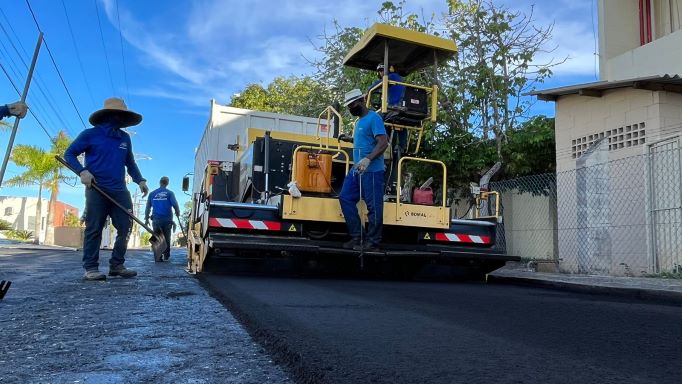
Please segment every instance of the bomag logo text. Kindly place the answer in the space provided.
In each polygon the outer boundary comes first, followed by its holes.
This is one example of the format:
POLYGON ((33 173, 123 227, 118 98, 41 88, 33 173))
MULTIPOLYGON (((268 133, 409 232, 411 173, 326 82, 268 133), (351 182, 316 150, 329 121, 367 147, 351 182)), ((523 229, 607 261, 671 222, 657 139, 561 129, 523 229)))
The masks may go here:
POLYGON ((427 218, 427 214, 422 212, 405 211, 405 216, 410 217, 420 217, 427 218))

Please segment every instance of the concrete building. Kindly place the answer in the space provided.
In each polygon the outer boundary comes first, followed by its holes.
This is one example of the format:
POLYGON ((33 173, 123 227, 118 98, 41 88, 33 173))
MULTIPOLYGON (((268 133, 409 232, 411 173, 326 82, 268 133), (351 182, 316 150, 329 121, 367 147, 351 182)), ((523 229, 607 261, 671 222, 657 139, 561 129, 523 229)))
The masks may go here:
POLYGON ((682 129, 682 70, 681 0, 599 0, 598 5, 599 23, 600 81, 534 92, 540 100, 555 101, 557 170, 559 259, 564 269, 573 272, 619 274, 655 273, 680 267, 682 259, 677 250, 682 249, 682 231, 678 218, 682 217, 680 179, 670 175, 681 175, 680 148, 682 129))
MULTIPOLYGON (((35 232, 36 208, 38 199, 34 197, 16 197, 0 196, 0 219, 7 221, 17 230, 25 230, 35 232)), ((78 217, 78 209, 62 202, 56 201, 55 210, 54 227, 65 226, 64 221, 67 214, 72 214, 78 217)), ((41 199, 40 242, 44 242, 47 228, 48 199, 41 199)))

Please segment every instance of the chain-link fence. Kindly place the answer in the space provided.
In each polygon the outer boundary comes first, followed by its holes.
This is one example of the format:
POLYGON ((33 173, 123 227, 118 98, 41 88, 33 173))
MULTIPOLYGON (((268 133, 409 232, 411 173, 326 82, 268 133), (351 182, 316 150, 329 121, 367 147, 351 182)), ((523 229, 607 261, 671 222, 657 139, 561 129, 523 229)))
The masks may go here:
POLYGON ((525 259, 548 260, 555 261, 562 272, 626 276, 635 276, 682 272, 682 166, 679 138, 649 146, 646 154, 614 161, 608 159, 608 149, 595 148, 577 160, 576 169, 555 174, 544 174, 491 183, 491 189, 501 193, 503 223, 498 231, 498 243, 510 254, 520 256, 525 259))

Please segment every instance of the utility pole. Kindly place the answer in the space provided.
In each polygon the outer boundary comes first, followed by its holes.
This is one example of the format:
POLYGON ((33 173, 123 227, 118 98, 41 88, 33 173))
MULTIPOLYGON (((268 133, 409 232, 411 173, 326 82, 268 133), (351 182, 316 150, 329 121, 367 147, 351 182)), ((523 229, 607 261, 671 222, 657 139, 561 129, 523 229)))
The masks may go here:
MULTIPOLYGON (((20 101, 25 102, 28 92, 39 53, 43 38, 43 32, 40 32, 30 67, 27 76, 24 89, 20 101)), ((18 128, 20 119, 16 117, 5 155, 0 172, 0 187, 2 184, 9 159, 18 128)))

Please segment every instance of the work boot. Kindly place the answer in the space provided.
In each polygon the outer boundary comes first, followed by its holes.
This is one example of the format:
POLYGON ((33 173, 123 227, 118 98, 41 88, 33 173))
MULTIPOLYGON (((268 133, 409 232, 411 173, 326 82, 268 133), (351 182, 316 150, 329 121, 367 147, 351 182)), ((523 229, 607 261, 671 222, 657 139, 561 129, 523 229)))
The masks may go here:
POLYGON ((106 275, 96 270, 85 271, 83 279, 87 281, 95 281, 106 280, 106 275))
POLYGON ((114 267, 110 267, 109 274, 109 276, 119 276, 123 278, 131 278, 136 276, 137 272, 133 270, 127 269, 125 266, 121 265, 120 266, 114 267))
POLYGON ((342 244, 343 249, 355 249, 356 246, 360 246, 360 240, 354 238, 342 244))

